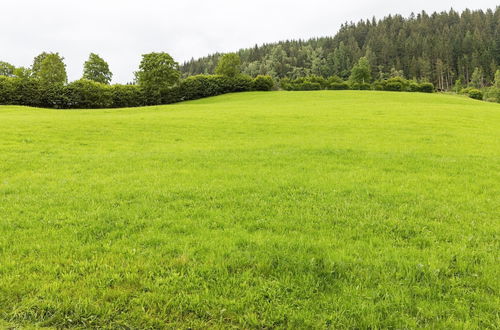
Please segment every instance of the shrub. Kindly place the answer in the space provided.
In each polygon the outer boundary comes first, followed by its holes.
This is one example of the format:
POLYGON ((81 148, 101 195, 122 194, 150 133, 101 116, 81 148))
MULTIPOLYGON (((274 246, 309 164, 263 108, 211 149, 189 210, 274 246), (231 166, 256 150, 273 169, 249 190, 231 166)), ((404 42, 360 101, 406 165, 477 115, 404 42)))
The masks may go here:
POLYGON ((473 88, 467 87, 462 89, 461 89, 459 93, 461 94, 468 95, 469 93, 473 88))
POLYGON ((495 87, 496 86, 491 86, 493 87, 488 88, 484 96, 485 101, 494 102, 500 103, 500 89, 495 87))
POLYGON ((68 108, 68 100, 67 96, 65 92, 65 86, 58 84, 52 84, 48 85, 44 84, 40 84, 40 104, 39 106, 48 108, 52 108, 61 109, 68 108))
POLYGON ((483 100, 483 94, 480 90, 476 89, 471 89, 468 94, 470 98, 478 100, 483 100))
POLYGON ((393 77, 389 79, 385 82, 385 90, 390 91, 409 91, 410 89, 410 81, 402 77, 397 76, 399 77, 393 77))
POLYGON ((345 90, 349 89, 349 85, 347 83, 343 82, 333 82, 329 84, 328 87, 329 90, 345 90))
POLYGON ((226 89, 222 91, 222 93, 241 92, 251 91, 253 88, 253 80, 250 76, 246 75, 239 75, 235 77, 222 77, 229 80, 226 85, 226 89))
POLYGON ((421 83, 419 87, 419 92, 428 93, 433 93, 434 91, 434 85, 432 83, 426 82, 428 83, 421 83))
POLYGON ((327 88, 329 84, 327 80, 324 78, 320 76, 314 75, 309 76, 305 77, 304 82, 308 82, 314 84, 318 84, 320 85, 320 89, 325 89, 327 88))
POLYGON ((377 81, 375 81, 372 85, 372 87, 374 90, 381 91, 385 90, 385 81, 379 80, 377 81))
POLYGON ((414 81, 410 82, 410 83, 407 91, 414 92, 419 92, 421 87, 421 85, 414 81))
POLYGON ((5 105, 16 104, 16 99, 15 101, 14 96, 16 92, 16 88, 14 82, 14 78, 4 76, 0 76, 0 104, 5 105))
POLYGON ((334 83, 344 83, 343 79, 336 75, 332 75, 334 76, 330 76, 327 80, 327 84, 330 85, 334 83))
POLYGON ((112 106, 116 108, 127 107, 137 107, 142 105, 144 101, 142 96, 141 89, 136 85, 121 85, 117 84, 111 86, 111 90, 112 106))
POLYGON ((253 89, 257 91, 270 91, 272 90, 274 86, 274 82, 271 76, 258 75, 253 81, 253 89))
POLYGON ((304 81, 303 83, 297 85, 298 89, 297 90, 305 91, 320 90, 322 89, 321 84, 317 82, 304 81))
POLYGON ((396 91, 400 92, 403 91, 403 84, 402 86, 401 82, 393 81, 391 82, 387 82, 385 85, 385 86, 384 90, 389 91, 396 91))
POLYGON ((368 83, 351 83, 350 85, 350 89, 355 90, 369 90, 371 89, 371 85, 368 83))
POLYGON ((113 106, 113 96, 112 89, 110 86, 97 82, 85 79, 81 79, 68 84, 65 88, 65 92, 67 100, 67 107, 72 108, 88 109, 99 108, 109 108, 113 106))
POLYGON ((41 105, 42 92, 40 84, 37 79, 19 78, 14 78, 13 80, 15 88, 15 93, 13 96, 15 100, 15 104, 30 106, 36 107, 41 105))

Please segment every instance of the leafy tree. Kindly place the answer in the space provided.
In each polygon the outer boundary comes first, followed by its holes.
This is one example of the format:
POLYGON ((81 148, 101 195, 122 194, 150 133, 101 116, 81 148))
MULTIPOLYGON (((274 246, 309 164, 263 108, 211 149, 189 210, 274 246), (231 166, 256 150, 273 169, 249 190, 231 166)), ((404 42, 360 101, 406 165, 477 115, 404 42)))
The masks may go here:
POLYGON ((162 101, 162 95, 170 88, 176 85, 179 81, 180 77, 180 73, 178 69, 178 64, 168 53, 162 52, 154 52, 152 53, 142 55, 142 60, 139 67, 139 71, 135 72, 137 84, 144 90, 148 105, 149 104, 160 104, 162 101))
POLYGON ((142 60, 139 67, 139 71, 135 73, 138 84, 143 87, 150 88, 161 89, 171 87, 177 83, 180 77, 180 73, 178 70, 178 64, 168 53, 162 52, 158 53, 154 52, 152 53, 142 55, 142 60))
POLYGON ((42 63, 44 60, 44 59, 50 54, 46 52, 42 52, 42 53, 35 57, 31 68, 33 75, 36 76, 38 75, 41 69, 42 63))
POLYGON ((484 87, 484 78, 482 69, 476 67, 472 75, 470 85, 475 88, 478 89, 482 89, 480 88, 484 87))
MULTIPOLYGON (((392 67, 403 71, 403 77, 432 83, 439 89, 447 90, 453 88, 453 82, 459 79, 465 84, 470 82, 475 67, 482 69, 485 83, 491 84, 500 61, 500 5, 494 9, 473 11, 467 10, 460 14, 454 11, 435 13, 430 15, 424 12, 404 18, 400 15, 392 15, 379 20, 364 21, 343 24, 336 36, 306 40, 291 40, 239 50, 242 72, 255 76, 259 74, 269 74, 276 78, 286 78, 295 79, 313 74, 325 76, 337 75, 345 79, 349 77, 352 67, 362 55, 367 57, 373 69, 372 76, 378 79, 389 79, 392 67), (428 33, 434 30, 438 33, 428 33)), ((184 76, 213 72, 220 54, 214 54, 203 58, 189 61, 182 66, 184 76)))
POLYGON ((12 76, 14 72, 15 68, 14 66, 6 62, 0 61, 0 76, 12 76))
POLYGON ((112 76, 108 63, 98 55, 94 53, 91 53, 88 60, 84 63, 84 67, 83 78, 89 80, 105 84, 109 84, 111 82, 112 76))
POLYGON ((38 78, 43 85, 64 85, 67 81, 66 65, 64 63, 64 58, 57 53, 51 53, 44 56, 42 61, 39 66, 36 67, 36 71, 33 70, 35 77, 38 78))
POLYGON ((350 81, 353 83, 363 84, 368 83, 371 81, 371 69, 370 64, 367 58, 365 57, 361 57, 363 58, 360 58, 357 64, 352 68, 351 72, 350 81))
POLYGON ((494 87, 499 90, 500 90, 500 69, 496 71, 495 76, 494 87))
POLYGON ((241 69, 240 67, 241 63, 239 55, 235 53, 229 53, 231 54, 226 54, 221 57, 215 70, 215 74, 231 77, 235 77, 241 73, 241 69))
POLYGON ((333 74, 341 77, 345 79, 349 77, 349 70, 352 68, 350 59, 347 48, 344 43, 345 42, 340 42, 340 45, 333 52, 329 60, 331 67, 332 65, 333 74))

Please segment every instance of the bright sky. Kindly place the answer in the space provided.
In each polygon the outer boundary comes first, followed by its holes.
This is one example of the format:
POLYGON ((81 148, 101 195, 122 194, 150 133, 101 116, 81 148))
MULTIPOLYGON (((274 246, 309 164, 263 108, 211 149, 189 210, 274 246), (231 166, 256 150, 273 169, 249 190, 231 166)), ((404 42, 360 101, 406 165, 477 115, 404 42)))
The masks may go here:
POLYGON ((496 8, 499 0, 462 0, 458 1, 436 0, 405 1, 397 0, 363 1, 299 0, 184 0, 178 1, 152 0, 2 0, 0 6, 0 59, 18 66, 29 66, 35 56, 43 51, 58 52, 64 56, 70 80, 81 78, 83 65, 90 52, 98 53, 109 63, 114 76, 114 82, 125 83, 132 80, 134 72, 137 68, 142 54, 154 51, 167 51, 179 62, 217 52, 229 52, 259 44, 281 40, 335 35, 343 22, 376 17, 381 18, 389 14, 401 13, 405 16, 425 10, 429 12, 453 9, 460 11, 466 8, 475 9, 496 8))

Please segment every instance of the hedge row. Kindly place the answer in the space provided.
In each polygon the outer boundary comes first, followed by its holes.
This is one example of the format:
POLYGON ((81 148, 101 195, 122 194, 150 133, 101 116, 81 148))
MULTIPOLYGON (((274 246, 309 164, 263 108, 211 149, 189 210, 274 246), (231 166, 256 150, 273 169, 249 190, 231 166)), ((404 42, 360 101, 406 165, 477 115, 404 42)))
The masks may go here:
POLYGON ((414 81, 410 81, 400 77, 397 77, 386 80, 379 80, 371 84, 367 83, 357 83, 345 82, 341 79, 335 76, 328 79, 311 75, 310 77, 300 78, 294 80, 284 79, 281 82, 281 87, 286 90, 294 91, 317 90, 323 90, 327 89, 332 90, 345 90, 349 89, 354 90, 373 90, 396 91, 419 92, 431 93, 434 92, 434 87, 432 83, 418 83, 414 81))
POLYGON ((22 105, 40 107, 64 109, 69 108, 83 108, 87 109, 100 108, 134 107, 148 105, 167 104, 219 95, 227 93, 249 91, 269 91, 275 86, 271 76, 259 76, 254 79, 247 76, 230 77, 211 75, 200 75, 181 80, 177 86, 164 90, 146 90, 136 85, 107 85, 84 79, 73 82, 67 85, 44 85, 35 79, 28 79, 0 76, 0 104, 13 105, 22 105))
POLYGON ((470 87, 466 88, 460 90, 459 93, 460 94, 468 95, 470 98, 478 100, 484 100, 484 101, 500 103, 500 89, 495 86, 490 86, 492 87, 486 87, 481 90, 474 88, 470 87))

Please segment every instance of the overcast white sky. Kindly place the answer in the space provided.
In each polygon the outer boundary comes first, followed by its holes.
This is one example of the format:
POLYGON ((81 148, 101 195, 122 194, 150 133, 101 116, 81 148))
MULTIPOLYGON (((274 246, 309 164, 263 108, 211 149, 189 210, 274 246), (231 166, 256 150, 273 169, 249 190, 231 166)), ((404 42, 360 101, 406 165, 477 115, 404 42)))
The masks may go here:
POLYGON ((478 9, 496 8, 498 0, 472 0, 449 1, 424 0, 407 2, 398 0, 366 1, 356 0, 346 1, 318 0, 254 0, 248 1, 228 0, 40 0, 0 0, 0 59, 18 66, 30 66, 34 56, 44 51, 59 52, 64 56, 70 80, 81 78, 83 63, 91 52, 99 53, 109 63, 114 76, 113 81, 123 83, 131 81, 140 61, 141 54, 153 51, 167 51, 180 63, 193 57, 200 57, 210 53, 234 51, 258 44, 288 39, 305 38, 334 35, 343 22, 376 17, 381 18, 389 14, 399 13, 408 16, 411 12, 448 10, 452 7, 460 12, 463 8, 478 9))

